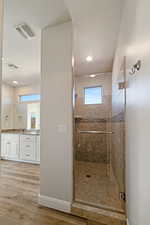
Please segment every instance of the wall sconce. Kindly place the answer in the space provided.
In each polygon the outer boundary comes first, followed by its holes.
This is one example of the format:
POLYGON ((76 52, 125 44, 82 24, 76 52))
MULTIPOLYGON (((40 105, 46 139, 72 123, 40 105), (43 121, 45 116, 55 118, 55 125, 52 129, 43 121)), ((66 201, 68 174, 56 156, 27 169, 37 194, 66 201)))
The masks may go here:
POLYGON ((138 60, 136 64, 132 66, 134 67, 131 68, 131 71, 128 73, 131 75, 133 75, 140 70, 141 66, 141 60, 138 60))

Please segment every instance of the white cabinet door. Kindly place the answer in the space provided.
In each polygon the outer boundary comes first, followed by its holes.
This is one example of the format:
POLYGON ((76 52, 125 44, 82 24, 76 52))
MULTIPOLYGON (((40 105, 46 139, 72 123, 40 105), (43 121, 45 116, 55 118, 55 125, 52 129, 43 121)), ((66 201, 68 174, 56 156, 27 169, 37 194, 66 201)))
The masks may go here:
POLYGON ((5 134, 1 134, 1 157, 4 158, 6 157, 6 150, 5 146, 4 141, 5 134))
POLYGON ((2 146, 1 150, 1 154, 2 158, 13 160, 15 160, 19 159, 19 135, 7 134, 6 134, 2 137, 1 141, 2 139, 1 148, 2 146))
POLYGON ((40 136, 37 136, 36 141, 36 149, 37 157, 37 161, 40 162, 40 136))
POLYGON ((12 140, 10 143, 8 153, 8 158, 13 160, 14 159, 19 159, 19 143, 16 142, 12 140))
POLYGON ((2 158, 7 159, 8 157, 8 152, 10 151, 11 147, 10 141, 9 143, 7 140, 3 140, 2 149, 1 153, 2 151, 2 156, 1 154, 2 158))

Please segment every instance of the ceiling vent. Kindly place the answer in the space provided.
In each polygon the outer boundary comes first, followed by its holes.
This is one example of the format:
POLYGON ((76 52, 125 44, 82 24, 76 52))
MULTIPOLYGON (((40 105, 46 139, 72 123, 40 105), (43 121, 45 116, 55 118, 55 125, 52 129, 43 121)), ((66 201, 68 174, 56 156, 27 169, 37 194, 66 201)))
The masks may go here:
POLYGON ((31 39, 35 37, 35 35, 31 28, 25 23, 23 23, 18 25, 14 28, 19 32, 19 33, 21 36, 27 39, 31 39))
POLYGON ((11 69, 18 69, 19 67, 14 64, 10 63, 9 62, 8 67, 11 69))

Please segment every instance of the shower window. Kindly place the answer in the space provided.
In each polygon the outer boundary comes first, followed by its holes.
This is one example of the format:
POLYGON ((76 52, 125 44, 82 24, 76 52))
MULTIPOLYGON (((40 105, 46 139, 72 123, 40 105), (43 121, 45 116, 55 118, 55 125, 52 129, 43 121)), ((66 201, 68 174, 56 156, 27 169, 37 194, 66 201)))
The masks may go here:
POLYGON ((84 103, 87 104, 102 104, 102 87, 100 86, 95 87, 94 85, 94 87, 90 87, 84 88, 84 103))

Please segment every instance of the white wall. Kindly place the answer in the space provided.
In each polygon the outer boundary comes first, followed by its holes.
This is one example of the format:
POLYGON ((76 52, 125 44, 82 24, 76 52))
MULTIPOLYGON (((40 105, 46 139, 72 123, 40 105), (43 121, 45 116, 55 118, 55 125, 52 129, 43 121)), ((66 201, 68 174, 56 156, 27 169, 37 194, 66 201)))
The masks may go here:
POLYGON ((15 88, 14 88, 11 86, 6 84, 2 84, 2 88, 1 92, 2 90, 1 97, 2 97, 1 102, 1 121, 2 123, 1 122, 2 129, 13 129, 14 125, 14 118, 15 102, 15 88))
POLYGON ((149 13, 150 5, 150 0, 126 0, 125 2, 123 18, 117 50, 115 60, 113 74, 113 80, 115 80, 119 73, 118 73, 124 54, 127 58, 127 64, 126 62, 128 84, 127 93, 126 128, 126 157, 127 161, 126 170, 127 194, 127 210, 130 225, 150 225, 150 180, 149 176, 150 170, 150 103, 150 11, 149 13), (142 69, 134 76, 129 75, 129 69, 138 59, 142 60, 142 69))
POLYGON ((72 145, 72 68, 71 64, 72 58, 72 25, 70 22, 54 27, 48 27, 43 31, 42 40, 42 67, 41 90, 42 97, 41 104, 41 169, 40 192, 40 203, 47 206, 61 210, 68 211, 70 210, 70 203, 72 200, 72 169, 73 171, 72 162, 72 156, 73 152, 72 145))

